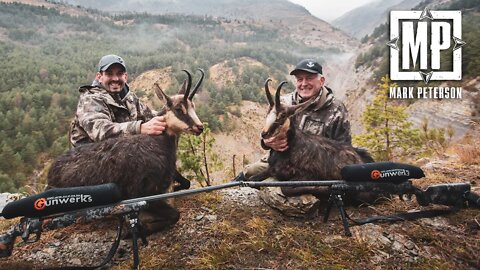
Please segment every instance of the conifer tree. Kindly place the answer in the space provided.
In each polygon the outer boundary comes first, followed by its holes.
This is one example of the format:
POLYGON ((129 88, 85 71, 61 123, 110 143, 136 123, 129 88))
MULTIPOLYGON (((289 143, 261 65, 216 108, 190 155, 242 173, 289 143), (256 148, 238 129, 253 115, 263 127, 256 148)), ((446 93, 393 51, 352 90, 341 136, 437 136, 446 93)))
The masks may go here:
POLYGON ((212 182, 210 176, 210 172, 218 168, 221 164, 219 160, 218 155, 214 152, 212 147, 216 139, 211 135, 211 131, 207 123, 204 123, 204 132, 198 136, 190 135, 182 135, 180 139, 177 154, 178 158, 180 162, 178 170, 182 173, 182 175, 188 179, 194 179, 202 186, 211 186, 212 182))
POLYGON ((367 106, 362 118, 362 122, 367 133, 356 136, 353 139, 354 144, 360 145, 369 149, 373 155, 376 161, 382 161, 391 160, 397 157, 400 157, 420 149, 421 143, 419 130, 412 127, 412 123, 408 121, 408 116, 406 112, 406 106, 398 105, 393 102, 388 96, 390 87, 397 87, 397 84, 391 82, 388 76, 384 76, 376 91, 376 94, 371 104, 367 106))

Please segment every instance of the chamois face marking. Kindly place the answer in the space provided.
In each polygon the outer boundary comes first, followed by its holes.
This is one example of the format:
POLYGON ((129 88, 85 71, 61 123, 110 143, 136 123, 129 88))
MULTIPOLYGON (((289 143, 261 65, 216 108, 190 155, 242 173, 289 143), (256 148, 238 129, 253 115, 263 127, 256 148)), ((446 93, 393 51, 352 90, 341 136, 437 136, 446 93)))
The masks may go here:
POLYGON ((167 96, 158 84, 154 84, 157 86, 156 91, 157 96, 166 103, 166 111, 165 115, 167 126, 167 134, 172 135, 177 135, 183 132, 198 135, 203 132, 203 125, 195 111, 195 106, 192 100, 193 97, 200 86, 204 76, 204 72, 201 70, 202 75, 199 81, 195 86, 191 94, 190 95, 191 81, 191 76, 189 72, 183 69, 187 74, 188 78, 186 82, 184 82, 178 94, 171 97, 167 96))
POLYGON ((290 117, 295 114, 305 109, 312 104, 315 99, 316 98, 312 98, 308 101, 304 103, 297 105, 292 106, 288 106, 281 104, 280 99, 280 95, 282 86, 288 82, 281 82, 277 89, 275 96, 275 101, 272 97, 268 85, 271 79, 267 79, 265 83, 265 91, 267 98, 269 102, 269 110, 267 114, 265 125, 262 131, 261 135, 263 139, 267 139, 273 137, 281 135, 285 136, 290 127, 290 117))
POLYGON ((277 112, 274 106, 268 113, 266 118, 266 122, 264 127, 262 131, 262 138, 267 139, 274 136, 285 135, 289 128, 290 124, 289 116, 286 112, 282 110, 277 112))
POLYGON ((168 129, 172 129, 175 133, 179 133, 184 132, 197 135, 201 134, 203 130, 203 125, 196 113, 194 109, 195 108, 194 103, 190 100, 185 101, 182 95, 177 95, 172 97, 172 101, 173 105, 171 109, 167 111, 166 115, 167 121, 167 125, 168 129))
POLYGON ((269 127, 273 125, 275 122, 277 117, 277 113, 274 108, 268 112, 266 119, 265 127, 269 127))

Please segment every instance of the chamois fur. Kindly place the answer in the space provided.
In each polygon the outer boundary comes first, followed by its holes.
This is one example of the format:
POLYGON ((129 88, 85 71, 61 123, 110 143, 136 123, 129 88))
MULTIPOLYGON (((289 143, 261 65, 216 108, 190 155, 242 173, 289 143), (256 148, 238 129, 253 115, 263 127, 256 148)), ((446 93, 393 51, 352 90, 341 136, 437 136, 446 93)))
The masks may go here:
MULTIPOLYGON (((199 87, 205 74, 200 70, 202 75, 191 94, 189 94, 191 86, 191 75, 186 71, 188 78, 186 87, 184 83, 178 95, 168 97, 156 83, 156 93, 159 98, 165 101, 166 106, 158 115, 164 115, 167 123, 167 130, 160 136, 142 135, 142 134, 109 139, 96 143, 85 144, 72 149, 68 152, 56 159, 48 173, 48 187, 52 188, 95 185, 105 183, 115 183, 119 188, 124 199, 146 196, 168 192, 173 184, 173 180, 179 183, 174 190, 190 188, 190 182, 179 174, 176 168, 177 137, 183 132, 199 135, 203 130, 202 124, 195 113, 192 99, 199 87)), ((153 204, 150 210, 160 216, 163 208, 163 214, 173 216, 173 221, 166 222, 175 224, 179 217, 178 211, 161 201, 153 204)), ((156 220, 166 218, 157 216, 156 220)))
POLYGON ((275 101, 273 100, 268 87, 269 78, 265 83, 265 89, 270 108, 267 117, 267 122, 262 132, 262 137, 265 139, 275 136, 285 135, 288 142, 288 150, 279 152, 272 149, 268 160, 269 166, 268 170, 263 174, 252 177, 251 181, 261 181, 268 177, 273 177, 280 181, 295 180, 301 181, 316 180, 336 180, 341 179, 340 170, 346 165, 352 164, 373 162, 371 156, 364 150, 355 148, 349 144, 343 143, 321 136, 310 134, 296 128, 293 122, 293 115, 305 109, 312 104, 315 98, 312 98, 308 101, 299 105, 289 106, 280 103, 280 95, 281 87, 287 82, 282 82, 278 87, 276 93, 275 101))

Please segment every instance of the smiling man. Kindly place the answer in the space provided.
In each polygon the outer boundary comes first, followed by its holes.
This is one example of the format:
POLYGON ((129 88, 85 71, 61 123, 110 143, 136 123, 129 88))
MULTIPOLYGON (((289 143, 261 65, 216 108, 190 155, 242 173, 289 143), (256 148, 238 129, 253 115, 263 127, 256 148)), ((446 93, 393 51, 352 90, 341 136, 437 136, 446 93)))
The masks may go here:
POLYGON ((130 92, 127 84, 128 76, 125 62, 121 57, 111 54, 102 57, 99 62, 95 79, 91 85, 83 86, 79 88, 80 96, 75 117, 70 128, 70 142, 74 147, 85 143, 97 142, 110 138, 128 135, 140 134, 159 135, 165 130, 166 126, 165 120, 163 116, 155 116, 147 106, 141 103, 134 93, 130 92))
MULTIPOLYGON (((289 74, 295 76, 296 84, 296 88, 294 92, 280 97, 283 104, 294 105, 302 103, 313 98, 315 100, 308 108, 294 116, 294 122, 297 128, 309 134, 326 137, 341 143, 351 144, 350 124, 346 108, 343 103, 335 99, 331 89, 325 86, 325 78, 323 74, 322 66, 314 60, 310 59, 306 59, 299 62, 289 74)), ((279 187, 268 187, 261 190, 259 194, 266 204, 278 210, 282 213, 288 216, 303 217, 310 217, 315 215, 320 204, 320 200, 327 199, 314 196, 306 192, 302 196, 292 195, 286 196, 279 187)), ((262 173, 268 169, 268 155, 265 155, 260 161, 247 165, 242 173, 237 176, 236 180, 243 180, 262 173)), ((287 139, 283 137, 272 137, 261 141, 263 149, 272 149, 279 152, 288 151, 288 146, 287 139)), ((276 179, 267 179, 264 181, 276 181, 276 179)), ((299 188, 297 194, 302 194, 299 188)))
MULTIPOLYGON (((308 133, 322 136, 345 143, 351 143, 350 125, 346 108, 342 102, 336 100, 331 89, 325 86, 325 77, 323 76, 322 67, 319 63, 311 59, 301 60, 289 74, 295 76, 296 82, 296 90, 292 93, 282 96, 282 102, 289 105, 294 105, 305 102, 311 98, 317 99, 311 106, 302 112, 294 116, 298 128, 308 133)), ((262 141, 262 144, 266 149, 271 148, 277 151, 285 151, 288 147, 286 138, 277 138, 273 137, 262 141)))

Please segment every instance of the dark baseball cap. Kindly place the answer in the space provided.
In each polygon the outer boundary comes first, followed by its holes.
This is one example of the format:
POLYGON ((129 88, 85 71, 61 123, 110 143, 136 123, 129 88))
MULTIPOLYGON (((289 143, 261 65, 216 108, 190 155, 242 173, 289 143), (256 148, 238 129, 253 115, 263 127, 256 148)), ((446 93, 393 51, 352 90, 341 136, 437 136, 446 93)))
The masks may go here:
POLYGON ((295 69, 290 72, 290 75, 296 75, 294 74, 298 71, 305 71, 311 73, 318 74, 322 74, 322 67, 319 63, 314 60, 310 59, 306 59, 301 61, 296 65, 295 69))
POLYGON ((120 64, 126 71, 126 68, 125 61, 120 57, 116 55, 110 54, 112 55, 106 55, 101 58, 98 65, 98 71, 104 71, 108 69, 112 64, 120 64))

